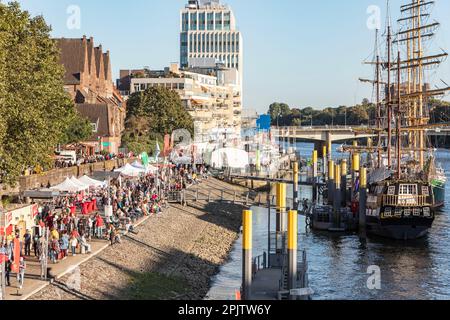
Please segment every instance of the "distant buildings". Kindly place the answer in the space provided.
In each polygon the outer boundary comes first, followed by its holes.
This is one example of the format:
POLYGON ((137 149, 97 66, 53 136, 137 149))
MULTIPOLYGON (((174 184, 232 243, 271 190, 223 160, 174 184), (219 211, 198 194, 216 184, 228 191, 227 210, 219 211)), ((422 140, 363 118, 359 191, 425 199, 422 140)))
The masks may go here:
POLYGON ((126 99, 131 93, 143 91, 152 86, 162 86, 178 92, 186 109, 193 117, 197 140, 204 142, 212 140, 219 136, 229 138, 241 136, 242 118, 242 97, 243 43, 241 33, 237 30, 234 14, 228 6, 220 4, 219 0, 189 0, 185 8, 181 10, 180 19, 180 66, 173 64, 164 70, 120 70, 120 77, 117 81, 117 87, 126 99))
POLYGON ((118 91, 113 84, 112 78, 111 63, 109 51, 103 53, 102 46, 95 47, 93 38, 87 39, 85 35, 82 39, 65 39, 67 38, 56 39, 61 53, 60 58, 60 62, 65 68, 64 85, 65 89, 70 95, 75 103, 77 108, 81 115, 87 118, 91 121, 93 128, 93 134, 90 140, 81 143, 86 147, 90 154, 103 151, 117 154, 121 143, 121 135, 124 128, 124 122, 126 114, 126 106, 123 99, 118 91))
POLYGON ((120 70, 121 77, 118 81, 118 87, 125 96, 138 92, 144 91, 151 87, 163 87, 175 91, 179 94, 184 106, 194 119, 196 138, 198 142, 208 142, 216 136, 222 134, 228 134, 229 138, 240 135, 242 106, 241 107, 239 92, 235 90, 234 86, 221 83, 216 75, 212 71, 211 75, 179 69, 177 64, 173 64, 168 68, 163 71, 137 70, 120 70))

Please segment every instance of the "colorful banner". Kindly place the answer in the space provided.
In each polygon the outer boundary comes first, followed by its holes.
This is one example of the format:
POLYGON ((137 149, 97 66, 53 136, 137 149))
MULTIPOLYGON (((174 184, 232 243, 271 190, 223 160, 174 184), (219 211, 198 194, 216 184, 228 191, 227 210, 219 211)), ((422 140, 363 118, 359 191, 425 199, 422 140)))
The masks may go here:
POLYGON ((14 255, 13 263, 11 267, 11 271, 14 273, 18 273, 19 272, 20 262, 20 243, 19 239, 15 238, 14 241, 14 251, 13 255, 14 255))

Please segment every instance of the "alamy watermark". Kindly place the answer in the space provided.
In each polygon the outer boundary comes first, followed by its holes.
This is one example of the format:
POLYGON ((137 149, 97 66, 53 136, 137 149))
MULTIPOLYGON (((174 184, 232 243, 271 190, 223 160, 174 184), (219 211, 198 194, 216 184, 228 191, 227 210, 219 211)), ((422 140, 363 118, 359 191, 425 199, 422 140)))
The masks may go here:
POLYGON ((368 273, 369 277, 367 280, 367 288, 370 290, 381 290, 381 270, 379 266, 375 265, 372 265, 367 268, 367 275, 368 273))
POLYGON ((381 28, 381 9, 379 6, 375 5, 371 5, 367 8, 367 12, 366 12, 369 16, 366 23, 368 29, 371 30, 380 30, 381 28))
POLYGON ((77 30, 81 29, 81 8, 77 5, 70 5, 69 7, 68 5, 66 12, 69 16, 67 19, 66 25, 69 30, 77 30))

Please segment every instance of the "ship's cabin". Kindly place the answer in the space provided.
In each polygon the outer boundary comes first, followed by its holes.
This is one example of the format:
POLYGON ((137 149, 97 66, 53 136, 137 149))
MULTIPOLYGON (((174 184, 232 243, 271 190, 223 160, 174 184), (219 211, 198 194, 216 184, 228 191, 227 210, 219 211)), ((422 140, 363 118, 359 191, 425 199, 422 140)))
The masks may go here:
POLYGON ((431 185, 423 182, 399 181, 387 181, 370 186, 370 194, 377 197, 381 202, 381 206, 406 207, 418 207, 431 206, 433 197, 431 185))

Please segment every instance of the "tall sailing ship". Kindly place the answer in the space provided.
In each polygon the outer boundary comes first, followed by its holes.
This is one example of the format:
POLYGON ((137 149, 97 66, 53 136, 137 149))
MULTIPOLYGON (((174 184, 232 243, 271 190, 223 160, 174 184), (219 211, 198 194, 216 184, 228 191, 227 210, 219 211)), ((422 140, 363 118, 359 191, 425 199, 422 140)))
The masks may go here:
POLYGON ((438 67, 448 56, 446 52, 430 54, 426 52, 428 40, 432 39, 439 27, 439 23, 431 20, 431 9, 436 1, 414 0, 400 7, 401 17, 398 21, 398 31, 394 33, 388 16, 386 35, 386 57, 380 57, 377 35, 375 60, 368 63, 375 66, 376 80, 371 80, 376 90, 376 122, 372 131, 377 137, 377 144, 365 150, 372 155, 372 160, 369 164, 368 195, 366 211, 366 228, 369 233, 396 239, 415 239, 424 236, 432 226, 436 208, 444 204, 446 179, 444 171, 437 167, 433 149, 428 146, 426 131, 433 127, 429 124, 430 116, 429 104, 431 96, 444 96, 450 89, 446 84, 444 88, 431 88, 428 75, 430 69, 438 67))

